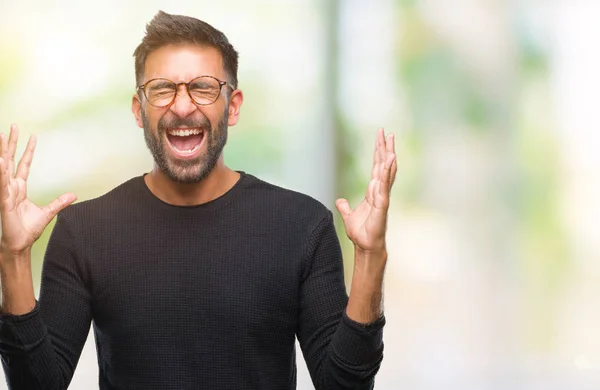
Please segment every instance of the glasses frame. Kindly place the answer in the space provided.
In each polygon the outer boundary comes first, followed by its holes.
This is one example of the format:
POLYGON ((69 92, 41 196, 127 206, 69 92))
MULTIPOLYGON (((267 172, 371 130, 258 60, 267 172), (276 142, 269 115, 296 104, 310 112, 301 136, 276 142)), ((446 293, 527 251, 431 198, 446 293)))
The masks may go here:
POLYGON ((176 83, 171 80, 164 78, 156 78, 149 80, 143 84, 136 87, 136 91, 142 90, 143 95, 146 99, 148 103, 152 106, 156 108, 164 108, 170 106, 174 103, 176 99, 181 85, 184 85, 187 93, 190 98, 194 104, 202 106, 207 106, 213 104, 218 100, 221 95, 222 87, 226 85, 230 87, 232 90, 236 90, 229 82, 221 80, 213 76, 207 75, 203 75, 194 78, 188 82, 184 82, 176 83), (198 79, 205 77, 211 78, 217 81, 219 85, 219 92, 215 98, 211 103, 202 104, 197 102, 192 96, 189 89, 190 84, 198 79), (175 85, 176 91, 171 102, 165 105, 161 105, 159 106, 151 103, 146 94, 146 88, 148 84, 157 80, 164 80, 169 82, 175 85))

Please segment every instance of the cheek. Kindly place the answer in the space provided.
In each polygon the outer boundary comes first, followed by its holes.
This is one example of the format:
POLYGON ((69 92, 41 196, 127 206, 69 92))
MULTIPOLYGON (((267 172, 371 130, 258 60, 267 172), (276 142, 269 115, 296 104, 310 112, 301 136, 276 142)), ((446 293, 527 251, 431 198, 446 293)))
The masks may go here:
POLYGON ((146 110, 143 108, 142 108, 140 113, 140 117, 142 124, 142 125, 145 129, 148 127, 149 121, 146 110))
POLYGON ((223 116, 228 116, 229 106, 228 104, 212 104, 214 105, 207 106, 202 109, 201 107, 201 113, 207 117, 213 126, 217 124, 222 120, 223 116))
POLYGON ((142 107, 141 113, 141 117, 143 126, 146 128, 152 129, 153 130, 157 129, 158 125, 159 122, 164 115, 166 113, 158 113, 154 111, 156 110, 147 110, 143 108, 142 107))
POLYGON ((215 110, 211 110, 210 113, 204 113, 209 120, 211 124, 211 129, 217 130, 221 126, 223 122, 227 123, 229 116, 229 106, 225 104, 225 107, 218 107, 220 108, 215 107, 215 110))

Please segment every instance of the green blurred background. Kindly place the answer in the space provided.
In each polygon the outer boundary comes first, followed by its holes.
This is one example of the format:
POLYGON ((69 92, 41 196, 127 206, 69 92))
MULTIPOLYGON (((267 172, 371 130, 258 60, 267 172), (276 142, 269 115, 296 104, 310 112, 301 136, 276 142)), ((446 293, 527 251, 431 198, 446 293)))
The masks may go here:
MULTIPOLYGON (((283 186, 313 195, 333 210, 335 197, 346 196, 354 206, 363 196, 369 178, 375 132, 379 126, 396 134, 399 167, 390 213, 386 301, 385 358, 377 379, 376 389, 588 389, 600 387, 600 275, 600 233, 596 225, 600 212, 600 144, 597 96, 600 85, 600 50, 593 37, 600 36, 599 1, 359 0, 151 1, 0 0, 0 128, 7 132, 11 123, 19 123, 22 135, 36 134, 39 140, 28 191, 35 202, 46 203, 66 190, 76 192, 81 200, 96 197, 129 178, 151 170, 152 161, 130 111, 134 84, 132 52, 142 38, 145 24, 158 10, 200 17, 225 32, 240 54, 239 85, 246 95, 240 122, 232 128, 225 154, 227 164, 283 186)), ((91 334, 70 389, 97 388, 96 357, 91 334)), ((40 267, 50 227, 34 248, 35 280, 39 285, 40 267)), ((347 271, 351 271, 351 248, 338 219, 338 226, 346 257, 347 271)), ((298 389, 312 388, 300 354, 298 389)))

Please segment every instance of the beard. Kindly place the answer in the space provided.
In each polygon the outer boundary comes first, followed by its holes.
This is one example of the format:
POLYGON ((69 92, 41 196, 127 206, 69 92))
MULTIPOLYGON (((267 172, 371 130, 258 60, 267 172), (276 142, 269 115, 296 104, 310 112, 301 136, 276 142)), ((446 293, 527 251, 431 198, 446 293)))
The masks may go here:
POLYGON ((172 180, 178 183, 190 184, 197 183, 206 178, 216 165, 226 143, 228 135, 228 104, 215 128, 205 116, 199 119, 182 119, 178 117, 169 120, 164 117, 160 119, 156 130, 150 125, 142 108, 141 114, 143 125, 145 142, 158 168, 172 180), (168 151, 166 132, 169 128, 178 128, 176 127, 197 128, 203 130, 207 149, 206 153, 191 160, 183 160, 175 159, 168 151))

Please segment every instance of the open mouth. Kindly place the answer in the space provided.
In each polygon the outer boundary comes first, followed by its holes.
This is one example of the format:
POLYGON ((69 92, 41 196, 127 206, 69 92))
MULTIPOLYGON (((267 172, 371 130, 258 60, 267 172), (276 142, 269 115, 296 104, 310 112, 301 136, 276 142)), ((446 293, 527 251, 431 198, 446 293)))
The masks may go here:
POLYGON ((198 151, 204 138, 204 131, 197 128, 178 128, 176 129, 169 129, 167 133, 167 138, 173 150, 179 155, 183 157, 187 156, 191 156, 198 151))

